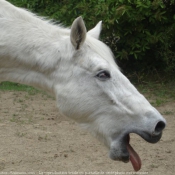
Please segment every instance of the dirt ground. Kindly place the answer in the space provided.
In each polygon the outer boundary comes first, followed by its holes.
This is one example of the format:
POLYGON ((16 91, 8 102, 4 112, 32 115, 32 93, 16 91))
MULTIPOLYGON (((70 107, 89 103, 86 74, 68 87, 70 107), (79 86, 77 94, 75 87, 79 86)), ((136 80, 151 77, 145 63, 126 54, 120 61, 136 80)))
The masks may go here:
POLYGON ((146 142, 138 136, 134 135, 131 135, 131 144, 140 155, 142 162, 142 168, 139 172, 134 173, 131 163, 124 164, 126 163, 112 161, 108 157, 108 150, 87 132, 83 130, 74 122, 59 114, 58 109, 57 111, 55 100, 45 95, 38 93, 34 95, 30 95, 26 92, 8 91, 0 91, 0 174, 41 174, 45 175, 52 174, 95 174, 93 175, 104 174, 114 175, 123 174, 138 174, 161 175, 174 175, 175 169, 175 114, 175 102, 167 103, 157 109, 163 114, 167 121, 167 125, 162 138, 158 144, 150 144, 146 142))

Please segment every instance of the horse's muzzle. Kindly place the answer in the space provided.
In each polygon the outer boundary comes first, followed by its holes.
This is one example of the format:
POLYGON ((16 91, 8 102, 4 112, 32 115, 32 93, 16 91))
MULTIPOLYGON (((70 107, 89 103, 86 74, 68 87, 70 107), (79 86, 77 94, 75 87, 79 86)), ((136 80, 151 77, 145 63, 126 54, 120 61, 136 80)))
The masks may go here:
POLYGON ((138 134, 140 136, 145 140, 150 143, 157 143, 160 139, 162 135, 162 132, 165 127, 165 122, 161 121, 159 121, 156 125, 153 131, 149 132, 145 131, 133 130, 129 132, 129 131, 121 136, 120 137, 119 139, 115 141, 110 150, 110 157, 112 160, 116 160, 125 162, 125 163, 129 162, 130 159, 132 163, 135 170, 138 171, 141 167, 141 160, 139 156, 132 147, 129 143, 130 142, 130 138, 129 134, 132 133, 138 134), (133 160, 134 159, 136 160, 133 160))

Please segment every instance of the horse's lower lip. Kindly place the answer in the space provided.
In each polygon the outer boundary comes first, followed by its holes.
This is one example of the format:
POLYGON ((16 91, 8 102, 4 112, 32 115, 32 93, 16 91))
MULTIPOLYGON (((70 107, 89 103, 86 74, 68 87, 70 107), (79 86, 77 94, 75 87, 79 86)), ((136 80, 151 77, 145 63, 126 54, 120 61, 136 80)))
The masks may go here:
POLYGON ((110 153, 110 158, 113 160, 117 161, 121 161, 125 163, 129 162, 129 153, 127 149, 127 143, 129 138, 129 134, 126 134, 122 136, 118 141, 119 144, 118 145, 114 145, 114 146, 115 147, 111 148, 110 153))

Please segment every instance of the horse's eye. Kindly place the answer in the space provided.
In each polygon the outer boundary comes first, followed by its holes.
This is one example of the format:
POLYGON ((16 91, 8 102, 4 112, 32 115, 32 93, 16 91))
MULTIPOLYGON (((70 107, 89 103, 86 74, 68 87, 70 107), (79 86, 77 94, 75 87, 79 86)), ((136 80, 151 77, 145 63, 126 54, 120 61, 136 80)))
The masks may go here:
POLYGON ((109 72, 105 70, 101 70, 101 72, 100 70, 96 76, 97 78, 103 81, 104 81, 110 78, 111 77, 109 72))

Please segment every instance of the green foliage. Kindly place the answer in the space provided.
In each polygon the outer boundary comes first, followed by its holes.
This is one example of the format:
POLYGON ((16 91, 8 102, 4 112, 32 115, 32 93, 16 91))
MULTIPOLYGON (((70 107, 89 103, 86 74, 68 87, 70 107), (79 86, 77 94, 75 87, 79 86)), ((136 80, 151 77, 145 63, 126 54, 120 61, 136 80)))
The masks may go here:
POLYGON ((160 69, 172 71, 175 67, 175 32, 175 2, 166 0, 135 0, 131 1, 127 0, 122 0, 122 4, 118 5, 116 13, 117 19, 119 22, 117 29, 118 35, 120 36, 121 40, 117 47, 119 51, 117 55, 120 59, 127 59, 130 66, 132 65, 138 67, 142 69, 150 69, 148 70, 156 69, 160 69), (138 60, 135 64, 131 64, 134 60, 138 60))
POLYGON ((102 40, 108 44, 112 49, 119 62, 122 66, 131 67, 134 69, 143 70, 149 69, 147 70, 157 69, 171 71, 175 71, 175 0, 80 0, 29 0, 8 0, 18 6, 27 8, 33 11, 61 22, 66 25, 69 26, 76 17, 82 15, 86 23, 88 29, 92 28, 98 21, 103 20, 103 31, 102 40), (119 42, 116 41, 120 38, 119 42))
POLYGON ((40 91, 35 89, 34 88, 29 86, 16 83, 8 82, 1 82, 0 85, 0 90, 7 90, 12 91, 10 90, 21 91, 25 91, 29 93, 30 95, 34 95, 40 91))

